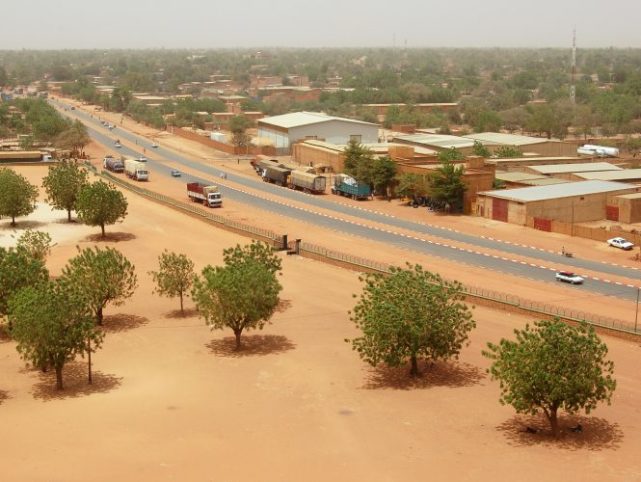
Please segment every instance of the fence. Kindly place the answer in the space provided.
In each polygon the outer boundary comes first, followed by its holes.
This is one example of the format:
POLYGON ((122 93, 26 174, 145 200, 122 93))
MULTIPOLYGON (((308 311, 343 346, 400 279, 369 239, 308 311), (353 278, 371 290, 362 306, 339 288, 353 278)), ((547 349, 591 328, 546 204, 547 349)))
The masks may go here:
MULTIPOLYGON (((278 249, 286 249, 293 254, 299 254, 303 256, 361 272, 390 273, 390 265, 361 257, 328 249, 324 247, 299 240, 287 241, 287 235, 278 235, 271 231, 235 221, 207 211, 192 204, 185 203, 125 181, 106 171, 101 171, 99 174, 118 185, 168 206, 209 221, 227 230, 261 239, 278 249)), ((637 336, 641 334, 633 324, 618 319, 601 316, 576 310, 563 308, 545 303, 529 300, 513 295, 477 287, 463 285, 463 293, 466 297, 485 304, 498 305, 503 309, 508 309, 529 314, 557 317, 565 321, 573 323, 585 322, 595 327, 617 333, 637 336)), ((96 168, 87 162, 89 168, 98 173, 96 168)))

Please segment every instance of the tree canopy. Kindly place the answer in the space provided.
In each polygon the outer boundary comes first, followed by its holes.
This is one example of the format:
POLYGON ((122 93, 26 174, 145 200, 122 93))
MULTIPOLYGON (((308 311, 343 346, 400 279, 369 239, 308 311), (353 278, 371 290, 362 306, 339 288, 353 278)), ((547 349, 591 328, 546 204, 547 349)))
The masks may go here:
POLYGON ((38 193, 37 187, 33 185, 23 176, 8 168, 0 168, 0 216, 6 216, 12 219, 11 225, 16 226, 16 217, 25 216, 30 214, 35 210, 38 193))
POLYGON ((604 400, 609 403, 616 384, 613 376, 614 364, 606 359, 608 348, 599 338, 593 328, 584 323, 575 328, 556 319, 537 321, 532 328, 529 324, 522 330, 515 330, 516 341, 503 339, 498 344, 488 343, 488 350, 483 354, 493 362, 489 370, 493 378, 499 380, 501 392, 500 403, 512 405, 518 413, 535 414, 541 410, 547 417, 554 435, 558 437, 559 431, 557 412, 560 408, 571 414, 583 410, 588 413, 604 400))
POLYGON ((78 292, 70 289, 60 282, 46 282, 35 286, 22 289, 10 300, 9 308, 12 325, 11 333, 17 344, 17 349, 23 359, 40 368, 54 367, 56 374, 57 389, 63 389, 62 371, 65 364, 84 352, 87 340, 91 339, 100 340, 102 336, 96 329, 90 312, 78 292))
POLYGON ((137 286, 137 278, 134 265, 118 250, 108 247, 103 249, 96 247, 94 249, 88 248, 79 251, 78 255, 68 261, 68 265, 63 268, 62 273, 65 282, 83 294, 94 314, 97 324, 101 326, 103 319, 103 310, 109 302, 116 306, 121 305, 128 298, 132 296, 137 286))
POLYGON ((193 284, 194 272, 194 264, 186 255, 165 251, 159 257, 159 270, 150 272, 156 285, 156 292, 163 296, 167 296, 171 298, 176 297, 180 297, 180 305, 181 313, 184 313, 183 301, 183 297, 188 295, 193 284))
POLYGON ((28 229, 17 239, 16 250, 24 253, 29 257, 42 261, 44 263, 51 250, 51 246, 52 238, 47 232, 28 229))
POLYGON ((47 194, 47 202, 55 208, 67 210, 68 217, 68 221, 71 222, 71 211, 75 209, 79 194, 84 187, 88 185, 88 176, 86 170, 74 162, 68 161, 62 161, 59 163, 49 167, 48 173, 43 180, 43 186, 47 194))
POLYGON ((216 267, 208 266, 203 269, 202 276, 195 279, 192 296, 200 314, 211 328, 219 330, 228 328, 233 331, 236 341, 236 351, 241 349, 241 336, 244 331, 254 329, 262 329, 274 313, 279 302, 279 294, 282 289, 276 274, 280 269, 280 263, 267 252, 268 247, 262 243, 254 243, 244 247, 238 246, 225 251, 225 265, 216 267))
POLYGON ((46 268, 43 260, 32 256, 26 249, 17 249, 0 247, 0 317, 8 313, 8 303, 12 296, 23 288, 37 285, 41 283, 46 282, 49 278, 49 274, 46 268))
POLYGON ((105 225, 113 224, 127 215, 127 210, 128 204, 124 195, 112 185, 101 181, 96 182, 83 186, 78 195, 76 202, 76 209, 79 219, 84 223, 91 226, 100 226, 103 238, 105 235, 105 225))
POLYGON ((360 337, 349 340, 362 359, 374 367, 382 362, 393 367, 410 362, 410 375, 415 376, 419 375, 418 359, 423 358, 429 360, 456 358, 467 340, 468 334, 475 326, 470 310, 464 303, 460 283, 443 280, 439 275, 426 271, 419 265, 409 265, 405 268, 392 267, 390 276, 378 273, 364 275, 362 279, 365 283, 358 302, 351 313, 351 319, 362 333, 360 337))
POLYGON ((449 205, 450 209, 456 211, 462 210, 463 206, 463 197, 467 187, 463 181, 464 167, 460 165, 458 166, 447 160, 436 170, 430 179, 431 193, 432 197, 436 200, 449 205))

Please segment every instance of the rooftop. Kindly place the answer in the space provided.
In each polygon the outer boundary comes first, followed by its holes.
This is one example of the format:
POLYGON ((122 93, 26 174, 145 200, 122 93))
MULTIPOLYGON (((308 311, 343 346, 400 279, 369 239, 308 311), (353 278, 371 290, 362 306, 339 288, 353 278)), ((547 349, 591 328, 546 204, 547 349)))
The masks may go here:
POLYGON ((615 171, 621 171, 623 169, 613 164, 606 162, 596 162, 594 163, 581 163, 559 164, 542 165, 528 166, 528 169, 533 170, 541 174, 581 173, 584 172, 615 171))
POLYGON ((536 179, 549 179, 541 175, 518 171, 508 172, 502 172, 500 171, 495 173, 495 178, 501 180, 511 182, 517 182, 536 179))
POLYGON ((526 202, 539 201, 559 198, 579 196, 593 194, 613 192, 632 189, 629 184, 615 182, 594 180, 592 181, 567 182, 551 185, 528 187, 504 190, 498 190, 481 192, 478 194, 497 198, 521 202, 526 202))
POLYGON ((409 143, 420 144, 444 149, 457 148, 465 148, 472 147, 474 144, 473 140, 456 136, 436 134, 430 134, 421 133, 417 134, 413 134, 394 137, 394 140, 409 143))
POLYGON ((498 165, 504 163, 523 163, 537 161, 541 162, 544 161, 553 161, 564 160, 568 161, 579 160, 583 161, 585 158, 578 157, 562 156, 540 157, 536 156, 532 156, 528 157, 510 158, 506 158, 494 159, 492 158, 485 160, 489 163, 493 163, 498 165))
POLYGON ((515 146, 521 146, 551 142, 561 142, 557 139, 551 139, 502 133, 490 132, 483 132, 485 133, 471 134, 464 136, 469 139, 477 140, 485 144, 486 143, 515 146))
POLYGON ((638 169, 625 169, 613 171, 591 172, 581 173, 577 173, 577 176, 587 180, 597 180, 620 181, 641 179, 641 169, 637 168, 638 169))
POLYGON ((302 126, 335 121, 341 121, 370 126, 374 126, 379 127, 375 124, 346 118, 331 116, 326 114, 313 112, 306 112, 302 112, 292 113, 260 119, 258 124, 270 125, 287 129, 302 126))

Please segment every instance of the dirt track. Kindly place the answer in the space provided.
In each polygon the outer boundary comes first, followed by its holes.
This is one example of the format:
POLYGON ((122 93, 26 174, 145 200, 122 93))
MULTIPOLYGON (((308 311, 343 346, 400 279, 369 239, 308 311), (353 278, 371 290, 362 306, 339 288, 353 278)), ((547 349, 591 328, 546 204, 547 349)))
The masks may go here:
MULTIPOLYGON (((230 332, 210 332, 198 317, 176 318, 177 301, 153 296, 149 272, 164 248, 185 252, 193 258, 198 269, 221 261, 222 248, 248 241, 127 193, 130 216, 121 224, 107 228, 121 241, 108 243, 123 251, 135 263, 141 284, 134 298, 122 307, 106 309, 108 333, 104 348, 95 356, 96 384, 90 390, 85 384, 83 363, 72 364, 65 372, 67 389, 62 395, 54 392, 52 380, 24 368, 11 341, 0 341, 0 416, 4 430, 0 450, 6 460, 2 479, 38 481, 133 480, 464 480, 638 480, 641 474, 637 450, 641 443, 639 345, 607 337, 619 384, 612 406, 600 407, 589 419, 581 420, 584 433, 567 433, 560 443, 541 435, 526 434, 510 408, 498 405, 498 386, 484 375, 487 362, 479 353, 488 340, 498 340, 526 322, 525 318, 483 308, 474 310, 478 325, 458 364, 433 366, 417 386, 407 386, 404 372, 372 370, 363 364, 342 339, 355 335, 347 314, 360 287, 355 273, 297 257, 284 257, 284 308, 264 331, 245 337, 248 350, 240 357, 231 352, 230 332)), ((74 253, 76 244, 89 245, 87 228, 78 226, 77 237, 68 236, 55 247, 49 264, 55 274, 74 253)), ((26 174, 34 181, 45 172, 28 169, 26 174)))

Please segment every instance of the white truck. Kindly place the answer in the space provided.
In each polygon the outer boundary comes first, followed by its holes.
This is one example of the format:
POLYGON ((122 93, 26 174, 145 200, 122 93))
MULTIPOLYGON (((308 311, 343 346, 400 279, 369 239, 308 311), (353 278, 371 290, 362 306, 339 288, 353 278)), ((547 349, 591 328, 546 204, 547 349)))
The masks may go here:
POLYGON ((205 205, 211 207, 222 207, 222 196, 217 186, 213 185, 208 185, 197 182, 187 183, 188 197, 194 201, 201 202, 205 205))
POLYGON ((125 173, 128 177, 137 181, 149 181, 149 173, 147 169, 147 162, 134 159, 125 159, 124 164, 125 169, 125 173))

